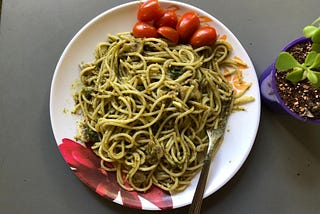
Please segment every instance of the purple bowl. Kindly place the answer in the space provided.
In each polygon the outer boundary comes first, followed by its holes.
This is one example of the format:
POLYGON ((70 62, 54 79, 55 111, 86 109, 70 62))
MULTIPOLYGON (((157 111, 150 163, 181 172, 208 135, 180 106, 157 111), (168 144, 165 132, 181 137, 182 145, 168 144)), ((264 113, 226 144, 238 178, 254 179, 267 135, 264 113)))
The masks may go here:
MULTIPOLYGON (((274 62, 263 72, 259 79, 261 98, 265 105, 266 105, 270 108, 276 112, 281 113, 288 113, 292 116, 304 122, 319 123, 320 123, 320 119, 310 119, 302 117, 297 114, 289 109, 284 103, 282 99, 279 94, 278 89, 276 85, 276 81, 275 72, 276 74, 275 62, 274 62)), ((292 41, 285 46, 282 50, 282 51, 286 51, 293 46, 299 43, 303 42, 310 41, 310 38, 301 37, 292 41)))

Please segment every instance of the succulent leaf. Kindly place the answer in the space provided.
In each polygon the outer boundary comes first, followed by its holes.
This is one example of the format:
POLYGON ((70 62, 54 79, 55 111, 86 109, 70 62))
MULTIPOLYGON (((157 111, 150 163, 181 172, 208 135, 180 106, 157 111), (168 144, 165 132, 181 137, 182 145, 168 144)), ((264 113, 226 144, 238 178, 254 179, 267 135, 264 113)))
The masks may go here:
POLYGON ((300 63, 290 54, 287 52, 281 52, 276 62, 276 67, 279 71, 283 71, 291 69, 295 67, 301 67, 300 63))
POLYGON ((290 81, 294 83, 301 81, 303 79, 303 75, 304 71, 302 68, 295 68, 294 70, 286 75, 286 78, 290 81))
POLYGON ((309 52, 310 53, 306 56, 305 63, 303 63, 307 66, 311 66, 313 63, 317 55, 317 52, 313 51, 309 52))
POLYGON ((307 26, 303 29, 303 33, 305 37, 310 38, 311 38, 314 33, 317 29, 317 27, 313 26, 307 26))
POLYGON ((313 34, 311 38, 314 44, 315 43, 320 43, 320 28, 317 28, 317 29, 313 34))
POLYGON ((320 53, 318 53, 315 57, 311 66, 310 67, 311 69, 316 68, 320 68, 320 53))
POLYGON ((313 84, 317 84, 318 82, 318 77, 317 76, 313 71, 309 70, 307 74, 307 77, 309 81, 313 84))

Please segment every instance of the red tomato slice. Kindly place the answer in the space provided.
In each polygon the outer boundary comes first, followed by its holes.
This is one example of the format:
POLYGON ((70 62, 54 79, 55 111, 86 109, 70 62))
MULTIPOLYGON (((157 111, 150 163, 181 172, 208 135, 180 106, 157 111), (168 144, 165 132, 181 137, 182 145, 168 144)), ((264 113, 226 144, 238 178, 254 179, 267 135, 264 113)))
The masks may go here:
POLYGON ((176 27, 178 20, 177 16, 175 11, 171 10, 165 10, 163 16, 162 16, 156 21, 155 26, 158 28, 164 26, 173 27, 171 28, 176 28, 176 27))
POLYGON ((138 20, 141 21, 147 22, 150 21, 155 21, 159 19, 164 13, 158 1, 159 0, 147 0, 140 4, 137 15, 138 20))
POLYGON ((172 42, 176 44, 177 42, 178 44, 179 39, 179 35, 177 31, 174 28, 166 26, 161 26, 163 27, 158 28, 157 32, 165 38, 172 42))
POLYGON ((215 28, 208 26, 202 26, 204 27, 200 27, 192 36, 189 42, 192 46, 197 47, 213 45, 216 42, 217 38, 217 34, 215 28))
POLYGON ((198 15, 193 11, 189 11, 189 12, 184 13, 180 19, 178 21, 176 28, 178 32, 182 42, 188 42, 191 37, 195 31, 199 28, 200 24, 200 20, 198 15))
POLYGON ((154 38, 158 37, 157 29, 148 23, 144 22, 137 22, 133 27, 132 31, 133 35, 137 38, 143 38, 148 37, 146 38, 154 37, 154 38))

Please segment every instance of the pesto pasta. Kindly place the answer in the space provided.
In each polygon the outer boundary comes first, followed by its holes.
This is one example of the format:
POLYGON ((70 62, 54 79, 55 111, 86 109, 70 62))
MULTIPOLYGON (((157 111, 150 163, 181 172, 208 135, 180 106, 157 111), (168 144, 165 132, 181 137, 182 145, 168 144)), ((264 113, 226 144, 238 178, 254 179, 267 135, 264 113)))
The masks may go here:
POLYGON ((105 170, 116 171, 119 185, 126 190, 147 191, 153 184, 166 191, 175 192, 184 190, 202 166, 202 161, 208 146, 208 138, 205 129, 216 129, 221 122, 225 123, 230 111, 224 115, 220 114, 223 108, 231 109, 234 102, 234 94, 233 89, 220 70, 221 66, 237 66, 228 59, 231 48, 229 44, 224 41, 217 41, 213 47, 206 46, 194 49, 190 45, 178 44, 170 44, 165 40, 157 38, 135 38, 128 32, 115 35, 109 35, 106 42, 99 43, 95 51, 95 60, 90 63, 81 64, 81 89, 75 96, 76 105, 75 110, 85 118, 79 124, 79 139, 84 142, 92 141, 92 150, 101 158, 101 165, 105 170))

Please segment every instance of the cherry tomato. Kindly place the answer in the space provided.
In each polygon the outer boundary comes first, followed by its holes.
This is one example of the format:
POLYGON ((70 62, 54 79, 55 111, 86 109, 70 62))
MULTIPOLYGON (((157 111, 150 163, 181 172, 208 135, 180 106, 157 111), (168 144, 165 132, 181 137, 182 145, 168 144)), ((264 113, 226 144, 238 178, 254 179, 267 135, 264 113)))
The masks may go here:
POLYGON ((204 27, 200 27, 192 36, 189 42, 192 46, 197 47, 213 45, 216 41, 217 39, 217 35, 216 31, 213 27, 207 26, 202 26, 204 27))
POLYGON ((191 37, 195 31, 199 28, 200 24, 200 20, 198 15, 193 11, 189 11, 189 12, 184 13, 178 21, 176 28, 183 43, 184 42, 188 42, 191 37))
POLYGON ((156 22, 155 25, 157 28, 164 26, 173 27, 171 28, 176 28, 176 27, 178 20, 177 16, 175 12, 176 11, 171 10, 168 10, 164 11, 163 17, 162 15, 156 22))
POLYGON ((176 44, 177 42, 178 44, 179 39, 179 35, 177 31, 174 28, 166 26, 161 26, 163 27, 158 28, 157 32, 165 38, 172 42, 176 44))
POLYGON ((147 0, 140 4, 137 15, 138 20, 141 21, 147 22, 151 21, 155 21, 159 19, 164 13, 164 12, 160 6, 158 0, 147 0))
POLYGON ((154 37, 154 38, 158 37, 157 29, 150 24, 145 22, 137 22, 133 27, 132 32, 134 36, 138 38, 142 38, 147 37, 147 38, 154 37))

